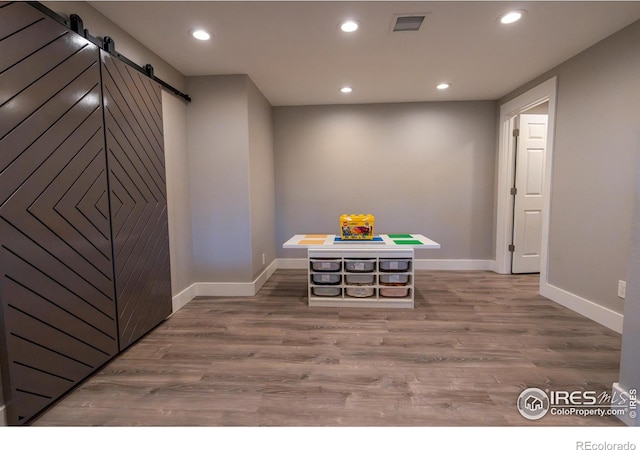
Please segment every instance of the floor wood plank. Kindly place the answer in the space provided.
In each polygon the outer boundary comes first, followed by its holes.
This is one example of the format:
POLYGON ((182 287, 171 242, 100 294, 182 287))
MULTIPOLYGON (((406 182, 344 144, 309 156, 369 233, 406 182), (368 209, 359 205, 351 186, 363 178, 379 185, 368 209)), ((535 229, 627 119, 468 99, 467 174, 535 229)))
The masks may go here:
POLYGON ((621 336, 537 294, 537 275, 501 275, 490 272, 416 271, 416 309, 309 308, 306 303, 306 270, 277 270, 256 297, 228 298, 222 297, 196 298, 33 422, 34 426, 142 425, 147 426, 544 426, 554 425, 619 426, 623 423, 612 417, 547 416, 535 422, 523 418, 516 409, 516 398, 526 388, 609 391, 618 378, 621 336))

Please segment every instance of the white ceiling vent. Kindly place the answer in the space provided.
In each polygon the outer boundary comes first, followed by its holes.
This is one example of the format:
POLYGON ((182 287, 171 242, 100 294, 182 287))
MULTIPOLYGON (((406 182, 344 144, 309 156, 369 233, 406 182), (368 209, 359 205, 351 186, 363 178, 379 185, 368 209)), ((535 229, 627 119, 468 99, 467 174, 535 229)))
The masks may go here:
POLYGON ((403 14, 405 15, 395 15, 393 25, 392 32, 408 31, 418 31, 420 28, 425 18, 426 14, 413 14, 409 15, 403 14))

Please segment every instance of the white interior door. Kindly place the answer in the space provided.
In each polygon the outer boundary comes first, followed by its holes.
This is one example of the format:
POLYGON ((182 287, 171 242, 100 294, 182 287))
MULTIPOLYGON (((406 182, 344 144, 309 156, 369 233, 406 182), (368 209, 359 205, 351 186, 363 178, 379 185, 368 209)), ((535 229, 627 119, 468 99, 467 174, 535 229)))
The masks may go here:
POLYGON ((540 260, 542 233, 542 218, 545 157, 547 145, 547 126, 548 116, 539 114, 521 114, 517 144, 515 183, 513 238, 514 249, 512 255, 512 273, 540 273, 540 260))

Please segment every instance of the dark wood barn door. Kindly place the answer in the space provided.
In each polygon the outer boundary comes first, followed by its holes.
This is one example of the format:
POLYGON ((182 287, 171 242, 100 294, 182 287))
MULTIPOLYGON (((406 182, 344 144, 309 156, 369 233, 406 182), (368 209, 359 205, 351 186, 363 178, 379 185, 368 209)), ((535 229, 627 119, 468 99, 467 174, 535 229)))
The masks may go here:
POLYGON ((2 367, 9 422, 16 424, 22 423, 63 394, 117 353, 116 316, 100 81, 99 49, 25 3, 12 3, 0 9, 0 197, 0 292, 2 337, 5 350, 2 367))
POLYGON ((164 148, 160 86, 146 76, 102 51, 102 67, 107 153, 108 159, 116 285, 119 339, 120 349, 126 348, 171 314, 171 293, 164 148))
POLYGON ((161 93, 159 84, 109 54, 28 3, 0 3, 0 357, 4 396, 9 424, 26 423, 170 315, 172 310, 161 93))

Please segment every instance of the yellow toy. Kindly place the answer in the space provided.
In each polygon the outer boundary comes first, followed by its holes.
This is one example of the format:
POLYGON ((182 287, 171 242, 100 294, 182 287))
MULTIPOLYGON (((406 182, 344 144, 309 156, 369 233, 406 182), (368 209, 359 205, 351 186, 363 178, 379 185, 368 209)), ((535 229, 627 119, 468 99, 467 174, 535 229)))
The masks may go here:
POLYGON ((373 240, 374 226, 375 219, 373 215, 369 214, 361 214, 357 215, 351 214, 344 214, 340 216, 341 239, 346 240, 373 240))

